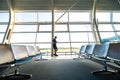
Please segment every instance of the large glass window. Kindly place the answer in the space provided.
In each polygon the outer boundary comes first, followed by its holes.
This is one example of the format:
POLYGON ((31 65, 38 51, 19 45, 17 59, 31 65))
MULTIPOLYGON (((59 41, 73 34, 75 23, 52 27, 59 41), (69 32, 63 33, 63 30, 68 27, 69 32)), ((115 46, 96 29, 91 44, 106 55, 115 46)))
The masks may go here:
POLYGON ((78 25, 69 25, 70 29, 70 31, 91 31, 91 26, 89 25, 85 25, 87 24, 82 25, 76 24, 78 25))
POLYGON ((1 44, 4 37, 7 27, 7 25, 0 25, 0 42, 1 44))
POLYGON ((102 39, 106 38, 107 39, 108 38, 115 37, 115 33, 113 32, 100 32, 100 35, 102 39))
POLYGON ((15 25, 14 30, 14 32, 36 32, 37 30, 37 25, 15 25))
POLYGON ((37 42, 51 42, 51 33, 38 33, 37 36, 37 42))
POLYGON ((98 22, 110 22, 110 12, 97 12, 96 15, 96 19, 98 19, 98 22))
POLYGON ((80 32, 82 33, 71 33, 71 41, 74 42, 82 42, 80 43, 85 42, 94 41, 93 36, 93 34, 89 32, 90 33, 84 32, 80 32))
POLYGON ((72 47, 72 48, 76 48, 77 47, 78 48, 77 52, 79 52, 81 45, 87 45, 89 43, 71 43, 72 47))
POLYGON ((120 31, 118 32, 117 33, 119 37, 120 40, 120 31))
POLYGON ((0 12, 0 43, 2 43, 6 30, 8 26, 9 18, 9 14, 10 13, 6 12, 2 11, 4 12, 0 12))
POLYGON ((113 31, 112 25, 110 24, 100 24, 98 29, 100 30, 98 31, 113 31))
POLYGON ((51 12, 39 12, 39 16, 38 14, 39 18, 39 22, 51 22, 52 20, 52 16, 51 12))
POLYGON ((9 13, 5 12, 7 13, 4 12, 1 12, 0 15, 0 22, 8 22, 9 20, 9 13))
POLYGON ((33 42, 34 43, 35 42, 35 38, 36 34, 34 33, 13 33, 11 38, 11 42, 14 43, 20 43, 33 42))
POLYGON ((120 24, 114 24, 115 30, 120 32, 120 24))
POLYGON ((57 41, 60 42, 69 42, 69 33, 63 32, 59 32, 61 33, 55 33, 55 36, 57 36, 57 41))
POLYGON ((64 12, 55 12, 55 17, 54 18, 56 23, 57 19, 59 23, 60 22, 67 22, 68 20, 68 14, 66 13, 65 15, 64 12), (63 14, 64 14, 64 15, 63 16, 63 14), (62 17, 61 18, 61 16, 62 16, 62 17), (59 19, 60 20, 58 20, 58 19, 59 19))
MULTIPOLYGON (((59 43, 59 41, 57 45, 58 47, 59 48, 70 48, 70 43, 59 43)), ((58 48, 58 50, 59 50, 59 49, 58 48)))
POLYGON ((29 13, 25 12, 27 13, 23 12, 21 13, 16 13, 16 22, 37 22, 37 13, 29 13))
POLYGON ((5 32, 7 28, 7 25, 0 25, 0 32, 5 32))
MULTIPOLYGON (((55 34, 53 35, 57 36, 58 46, 60 48, 69 48, 69 52, 70 50, 70 46, 72 46, 72 48, 80 48, 81 45, 95 42, 93 33, 90 21, 91 17, 90 19, 91 12, 86 11, 78 11, 74 12, 74 11, 67 12, 64 14, 65 11, 60 11, 58 12, 56 11, 54 16, 55 22, 58 20, 58 23, 55 23, 55 34), (69 23, 68 21, 69 19, 69 23)), ((35 11, 37 12, 17 12, 16 14, 16 18, 14 30, 12 35, 11 42, 15 43, 34 44, 39 45, 40 48, 49 48, 49 50, 51 49, 51 45, 52 29, 52 15, 51 11, 39 11, 41 12, 35 11)), ((96 13, 96 17, 98 20, 98 28, 100 32, 100 36, 102 40, 104 39, 108 40, 106 39, 112 40, 113 37, 116 37, 116 32, 119 36, 120 31, 119 24, 120 20, 118 17, 120 16, 120 12, 111 12, 100 11, 96 13), (118 22, 114 24, 110 22, 112 17, 111 14, 113 13, 113 22, 118 22), (116 31, 114 31, 114 26, 115 28, 116 31)), ((6 30, 4 29, 2 30, 0 30, 0 32, 4 32, 6 30)))
POLYGON ((67 25, 66 25, 60 24, 62 25, 55 25, 55 31, 68 31, 67 25))
POLYGON ((89 17, 90 13, 88 12, 70 12, 69 15, 69 21, 72 22, 89 22, 90 20, 90 15, 89 17))
POLYGON ((51 52, 51 44, 49 43, 50 44, 46 43, 48 44, 44 43, 40 43, 38 44, 37 42, 37 46, 39 46, 41 52, 47 51, 51 52), (44 50, 43 51, 43 49, 44 49, 44 50))
POLYGON ((52 29, 51 25, 39 25, 39 31, 52 31, 52 29))
POLYGON ((120 12, 114 12, 113 15, 113 22, 120 22, 120 12))
POLYGON ((4 34, 2 33, 0 33, 0 42, 1 44, 4 36, 4 34))

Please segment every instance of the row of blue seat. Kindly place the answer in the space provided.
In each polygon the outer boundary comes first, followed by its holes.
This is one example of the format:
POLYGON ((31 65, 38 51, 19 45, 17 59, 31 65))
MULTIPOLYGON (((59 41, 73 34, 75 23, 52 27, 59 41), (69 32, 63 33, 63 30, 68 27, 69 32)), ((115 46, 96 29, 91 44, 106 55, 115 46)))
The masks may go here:
POLYGON ((21 76, 23 78, 30 78, 31 76, 32 75, 23 74, 25 75, 19 74, 19 67, 24 64, 28 62, 34 58, 35 57, 42 55, 44 53, 41 53, 38 47, 32 46, 21 45, 9 44, 0 44, 0 79, 5 78, 7 78, 13 76, 11 77, 15 76, 19 76, 19 77, 21 76), (13 70, 15 71, 14 74, 12 74, 8 76, 8 72, 9 73, 13 72, 13 70))
POLYGON ((107 72, 110 70, 107 69, 108 65, 106 64, 111 63, 112 63, 112 66, 114 66, 116 70, 115 71, 119 72, 120 70, 120 43, 109 43, 105 44, 96 44, 82 45, 80 49, 80 55, 85 56, 83 57, 87 58, 91 60, 94 59, 99 61, 99 62, 103 63, 103 65, 104 69, 96 71, 91 72, 94 74, 103 72, 107 72))

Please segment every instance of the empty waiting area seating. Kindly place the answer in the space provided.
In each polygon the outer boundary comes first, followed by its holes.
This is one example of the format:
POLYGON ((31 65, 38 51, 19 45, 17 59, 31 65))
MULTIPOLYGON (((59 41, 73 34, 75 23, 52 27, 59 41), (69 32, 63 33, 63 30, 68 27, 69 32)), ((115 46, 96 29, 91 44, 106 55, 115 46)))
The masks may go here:
POLYGON ((11 66, 13 66, 14 58, 14 56, 12 52, 11 48, 9 44, 0 44, 0 76, 7 73, 11 66))
POLYGON ((95 46, 91 57, 94 59, 98 60, 103 63, 103 69, 101 70, 91 72, 94 73, 92 74, 103 72, 107 72, 108 71, 107 68, 106 62, 108 61, 107 58, 108 51, 109 47, 109 44, 96 44, 95 46))
POLYGON ((120 72, 120 43, 111 43, 109 46, 108 54, 107 55, 107 59, 111 61, 108 62, 113 63, 117 65, 116 68, 117 66, 117 71, 120 72))
POLYGON ((115 71, 119 72, 120 70, 120 43, 110 43, 106 44, 94 44, 86 45, 85 52, 84 54, 86 58, 86 56, 91 60, 97 60, 98 63, 102 63, 103 67, 103 69, 91 72, 93 73, 93 74, 105 72, 111 72, 111 70, 108 70, 107 67, 109 66, 110 68, 111 65, 107 65, 110 63, 113 63, 112 67, 113 65, 115 70, 115 71))
POLYGON ((4 46, 4 44, 0 44, 0 62, 1 66, 3 64, 8 64, 14 61, 14 56, 11 49, 10 45, 5 44, 4 46))
POLYGON ((109 48, 107 58, 114 62, 120 62, 120 43, 111 43, 109 46, 109 48))
POLYGON ((25 45, 17 45, 11 44, 12 51, 14 55, 15 60, 15 64, 21 64, 27 61, 28 57, 29 58, 27 49, 25 45))
POLYGON ((22 64, 26 63, 32 59, 30 58, 29 58, 27 49, 25 45, 21 45, 7 44, 0 44, 0 58, 1 56, 0 61, 0 71, 1 69, 0 73, 1 71, 0 78, 0 79, 4 79, 12 77, 13 79, 13 77, 16 78, 18 77, 21 78, 19 77, 24 78, 29 78, 32 76, 30 75, 24 74, 24 75, 19 73, 19 68, 22 64), (11 73, 15 72, 13 73, 15 74, 11 74, 7 75, 8 73, 8 71, 12 69, 13 68, 15 69, 10 72, 11 73), (6 72, 7 74, 5 74, 6 72))

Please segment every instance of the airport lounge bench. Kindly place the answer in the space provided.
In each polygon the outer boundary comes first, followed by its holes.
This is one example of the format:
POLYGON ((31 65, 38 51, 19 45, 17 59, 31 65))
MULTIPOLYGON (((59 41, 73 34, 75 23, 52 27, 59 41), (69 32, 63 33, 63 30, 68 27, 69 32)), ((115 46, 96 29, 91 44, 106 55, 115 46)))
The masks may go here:
POLYGON ((103 64, 103 69, 94 71, 92 72, 93 74, 107 72, 112 72, 110 73, 115 72, 119 72, 120 66, 119 64, 116 65, 118 66, 115 66, 117 62, 118 63, 120 62, 120 48, 119 50, 120 46, 120 43, 110 43, 108 44, 96 44, 94 48, 92 58, 97 60, 101 62, 102 64, 103 62, 102 66, 103 64), (116 70, 112 71, 114 70, 108 70, 107 66, 108 67, 109 66, 110 68, 111 65, 108 65, 108 63, 114 63, 112 66, 114 66, 116 70))
POLYGON ((1 48, 0 53, 1 57, 0 55, 1 59, 0 57, 0 64, 1 62, 0 66, 2 66, 0 68, 2 72, 1 73, 4 73, 2 74, 0 75, 0 79, 3 80, 7 78, 18 78, 27 79, 31 77, 31 75, 24 74, 20 74, 19 71, 19 67, 24 64, 31 60, 28 56, 28 52, 27 51, 26 46, 22 45, 6 44, 0 44, 0 50, 1 48), (7 72, 13 68, 15 68, 14 71, 11 71, 15 73, 9 74, 4 74, 5 73, 3 72, 7 72), (5 68, 7 65, 9 67, 6 67, 10 69, 3 70, 2 68, 5 68))

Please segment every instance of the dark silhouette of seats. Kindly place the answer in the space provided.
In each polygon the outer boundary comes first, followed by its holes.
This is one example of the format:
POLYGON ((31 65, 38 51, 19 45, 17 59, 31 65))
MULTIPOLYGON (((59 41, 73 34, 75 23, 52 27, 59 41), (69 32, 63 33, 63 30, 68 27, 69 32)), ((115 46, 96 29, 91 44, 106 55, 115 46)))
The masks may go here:
POLYGON ((108 51, 107 59, 109 59, 111 63, 113 63, 117 65, 117 71, 120 72, 120 43, 111 43, 108 51))
POLYGON ((109 48, 107 57, 115 62, 120 62, 120 43, 111 43, 109 48))
POLYGON ((109 44, 96 44, 93 51, 92 58, 97 60, 103 63, 103 69, 91 72, 94 74, 104 72, 108 72, 107 66, 106 63, 107 62, 110 60, 107 60, 107 56, 109 47, 109 44))
MULTIPOLYGON (((108 44, 101 44, 95 45, 92 58, 96 59, 97 60, 98 60, 103 63, 103 69, 102 70, 98 70, 91 73, 95 74, 98 73, 102 73, 106 72, 115 73, 116 71, 117 69, 118 71, 119 73, 119 68, 120 66, 120 65, 118 65, 119 67, 117 68, 116 69, 115 71, 111 70, 109 70, 107 69, 108 65, 109 67, 111 66, 106 63, 115 63, 115 64, 120 62, 120 43, 110 43, 108 44)), ((111 65, 115 67, 116 67, 115 65, 111 65)))

